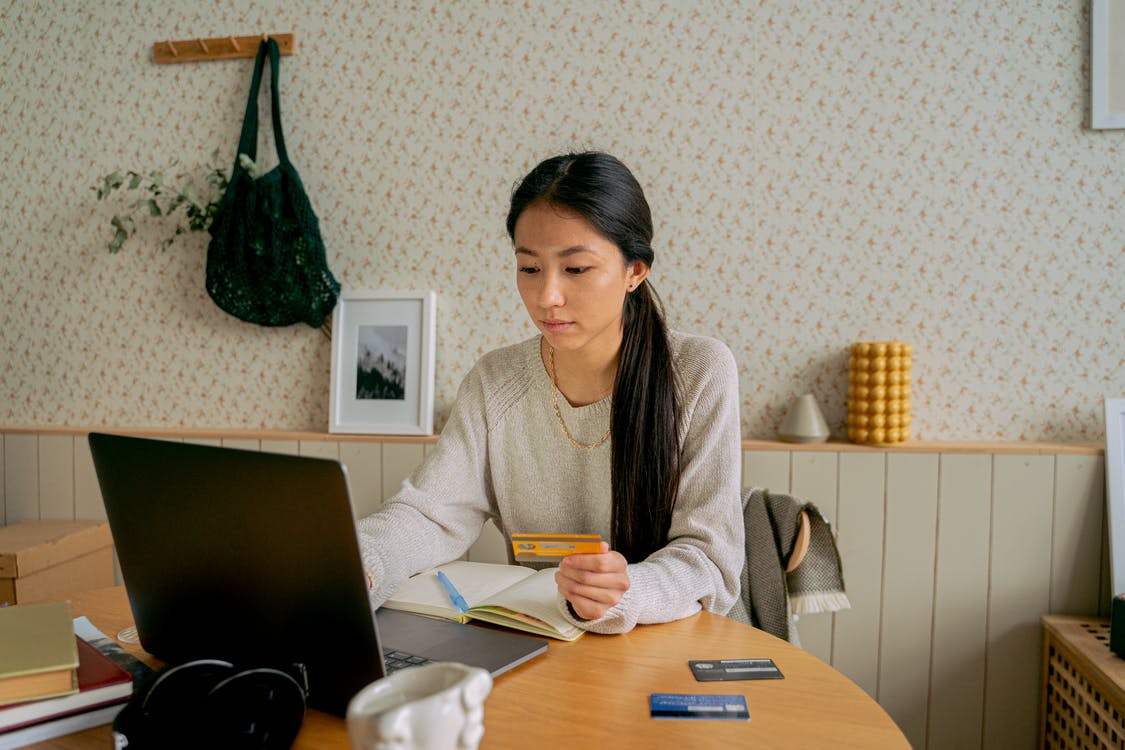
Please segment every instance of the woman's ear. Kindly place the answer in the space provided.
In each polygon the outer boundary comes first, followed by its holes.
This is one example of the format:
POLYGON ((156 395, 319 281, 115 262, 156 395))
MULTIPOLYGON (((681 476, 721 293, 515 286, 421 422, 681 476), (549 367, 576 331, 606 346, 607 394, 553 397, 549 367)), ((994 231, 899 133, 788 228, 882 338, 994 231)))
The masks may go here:
POLYGON ((649 273, 649 267, 643 262, 637 260, 627 265, 626 274, 626 287, 629 292, 633 291, 642 283, 649 273))

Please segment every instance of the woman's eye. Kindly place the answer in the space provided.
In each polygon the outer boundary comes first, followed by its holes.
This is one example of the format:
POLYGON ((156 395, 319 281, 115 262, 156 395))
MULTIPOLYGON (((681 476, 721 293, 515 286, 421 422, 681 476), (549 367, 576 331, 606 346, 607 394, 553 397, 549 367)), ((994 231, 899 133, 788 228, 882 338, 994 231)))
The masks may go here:
POLYGON ((525 274, 533 274, 538 272, 539 270, 538 268, 527 266, 519 266, 518 269, 518 273, 525 274))
POLYGON ((587 272, 591 267, 568 267, 566 270, 568 273, 578 275, 587 272))

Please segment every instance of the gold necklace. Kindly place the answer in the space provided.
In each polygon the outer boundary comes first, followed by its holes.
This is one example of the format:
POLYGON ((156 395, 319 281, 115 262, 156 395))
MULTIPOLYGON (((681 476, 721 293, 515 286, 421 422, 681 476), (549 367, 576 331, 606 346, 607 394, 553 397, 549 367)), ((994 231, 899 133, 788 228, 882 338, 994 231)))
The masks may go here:
POLYGON ((549 347, 549 362, 551 374, 552 388, 552 402, 557 419, 565 435, 571 444, 577 448, 585 450, 592 450, 597 448, 606 442, 610 436, 612 427, 608 428, 605 433, 599 440, 592 444, 586 444, 578 442, 571 434, 562 416, 558 401, 558 393, 557 380, 555 366, 555 357, 553 347, 549 347))

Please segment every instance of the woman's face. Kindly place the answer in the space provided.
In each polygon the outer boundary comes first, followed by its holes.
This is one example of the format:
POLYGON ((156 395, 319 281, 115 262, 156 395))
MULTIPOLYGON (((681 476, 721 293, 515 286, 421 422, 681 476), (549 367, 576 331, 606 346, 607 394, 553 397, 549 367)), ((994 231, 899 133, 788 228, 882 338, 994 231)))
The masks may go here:
POLYGON ((513 234, 519 293, 531 318, 550 346, 559 351, 616 353, 622 339, 622 316, 625 295, 643 280, 649 270, 642 262, 626 263, 618 246, 597 232, 589 222, 577 214, 540 201, 529 205, 517 219, 513 234))

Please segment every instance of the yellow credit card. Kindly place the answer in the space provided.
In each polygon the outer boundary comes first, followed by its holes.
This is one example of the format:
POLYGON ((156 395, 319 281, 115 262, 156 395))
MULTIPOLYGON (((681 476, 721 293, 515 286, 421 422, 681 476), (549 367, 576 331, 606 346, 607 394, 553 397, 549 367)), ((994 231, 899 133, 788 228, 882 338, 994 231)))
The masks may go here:
POLYGON ((546 534, 512 533, 511 540, 514 556, 517 561, 553 561, 573 554, 600 553, 601 536, 597 534, 546 534))

